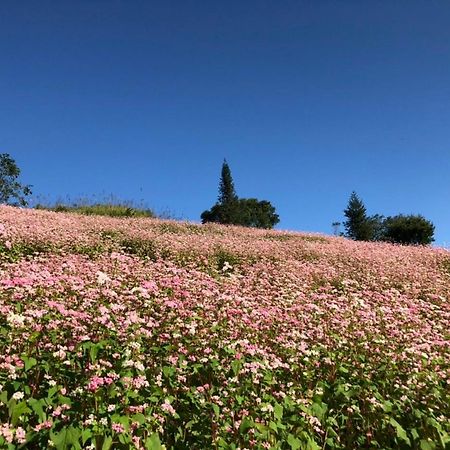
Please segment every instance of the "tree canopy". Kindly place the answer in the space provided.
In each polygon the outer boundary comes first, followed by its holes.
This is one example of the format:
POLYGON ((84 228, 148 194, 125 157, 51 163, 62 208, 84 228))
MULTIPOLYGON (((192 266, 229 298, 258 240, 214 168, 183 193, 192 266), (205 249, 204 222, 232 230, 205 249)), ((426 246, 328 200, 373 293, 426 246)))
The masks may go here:
POLYGON ((219 194, 217 203, 209 210, 204 211, 201 215, 202 223, 213 222, 224 224, 229 224, 260 228, 273 228, 279 221, 279 216, 275 213, 275 208, 269 201, 265 200, 260 201, 255 198, 238 198, 235 190, 230 168, 225 159, 222 166, 221 175, 219 186, 219 194))
POLYGON ((27 185, 22 185, 18 180, 21 172, 14 159, 9 154, 5 153, 0 155, 0 203, 4 203, 16 206, 27 206, 26 197, 31 194, 31 186, 27 185))
POLYGON ((347 207, 344 211, 344 214, 347 219, 344 223, 346 231, 345 236, 355 240, 370 241, 384 241, 402 244, 428 245, 434 241, 434 232, 435 228, 432 222, 419 215, 404 215, 400 214, 395 216, 386 218, 382 215, 376 214, 372 216, 367 215, 365 206, 362 201, 355 192, 352 192, 347 207))
POLYGON ((396 243, 407 244, 426 245, 431 244, 434 240, 434 232, 435 228, 432 222, 419 215, 400 215, 386 218, 384 222, 384 233, 383 240, 396 243))

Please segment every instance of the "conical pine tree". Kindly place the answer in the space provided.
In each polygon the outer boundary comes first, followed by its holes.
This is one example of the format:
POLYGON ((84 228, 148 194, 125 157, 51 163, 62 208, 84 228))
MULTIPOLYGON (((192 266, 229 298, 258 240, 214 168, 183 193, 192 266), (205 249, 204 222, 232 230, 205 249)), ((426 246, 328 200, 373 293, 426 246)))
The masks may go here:
POLYGON ((361 199, 357 196, 356 192, 352 191, 347 207, 344 211, 344 214, 347 220, 344 223, 347 238, 348 237, 355 240, 370 241, 373 237, 373 229, 371 221, 368 216, 367 218, 366 209, 361 199))
POLYGON ((232 177, 230 168, 226 160, 224 159, 221 172, 221 177, 220 181, 219 188, 218 204, 225 205, 235 202, 238 198, 237 194, 236 194, 232 177))

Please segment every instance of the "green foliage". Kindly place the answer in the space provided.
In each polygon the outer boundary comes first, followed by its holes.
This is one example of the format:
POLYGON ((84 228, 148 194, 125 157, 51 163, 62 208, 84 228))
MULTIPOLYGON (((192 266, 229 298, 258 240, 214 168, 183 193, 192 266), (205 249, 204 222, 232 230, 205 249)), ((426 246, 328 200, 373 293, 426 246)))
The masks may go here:
POLYGON ((427 245, 432 243, 434 240, 434 233, 435 227, 431 222, 420 215, 399 215, 392 217, 388 217, 384 222, 384 227, 383 240, 396 243, 405 244, 427 245))
POLYGON ((265 200, 259 201, 254 198, 243 198, 239 199, 235 191, 230 169, 225 160, 222 169, 222 174, 219 187, 219 195, 218 202, 209 210, 204 211, 201 215, 202 223, 213 222, 224 224, 230 224, 250 227, 271 229, 279 222, 279 218, 270 202, 265 200))
POLYGON ((242 263, 242 258, 219 246, 214 252, 215 268, 220 271, 225 272, 231 272, 242 263))
POLYGON ((384 239, 385 229, 385 220, 384 216, 377 214, 376 214, 368 218, 368 220, 371 231, 371 240, 375 241, 379 241, 384 239))
POLYGON ((348 205, 344 212, 347 219, 344 224, 346 231, 346 236, 352 239, 364 241, 384 241, 401 244, 424 245, 431 244, 434 240, 434 232, 435 228, 432 222, 419 215, 399 215, 385 218, 384 216, 377 214, 369 217, 366 213, 366 209, 362 201, 355 192, 352 192, 348 205))
POLYGON ((0 203, 10 204, 14 206, 27 206, 26 197, 31 194, 31 186, 27 185, 22 185, 18 180, 21 171, 12 157, 9 154, 5 153, 0 155, 0 203))
POLYGON ((248 199, 239 199, 237 203, 237 211, 238 211, 236 224, 250 227, 270 229, 279 222, 279 217, 276 213, 274 208, 269 201, 264 200, 260 201, 254 198, 248 199))
POLYGON ((158 260, 158 254, 156 245, 153 241, 137 238, 127 238, 122 240, 120 244, 124 251, 131 254, 154 261, 158 260))
POLYGON ((279 216, 276 214, 274 206, 268 201, 265 200, 259 201, 253 198, 247 199, 242 198, 224 205, 216 204, 209 210, 203 212, 201 216, 202 223, 213 222, 224 224, 238 225, 248 227, 271 229, 279 222, 279 216))
POLYGON ((50 243, 39 241, 31 241, 25 242, 15 242, 14 244, 10 244, 6 245, 6 243, 0 242, 0 261, 16 262, 23 258, 27 258, 30 259, 37 256, 41 254, 50 252, 54 250, 54 246, 50 243))
POLYGON ((36 209, 43 209, 58 212, 67 212, 85 215, 94 215, 114 217, 154 217, 154 214, 151 210, 138 208, 125 203, 120 204, 110 203, 78 204, 64 204, 60 203, 53 206, 47 206, 40 204, 36 205, 36 209))
POLYGON ((224 160, 222 167, 221 173, 221 177, 219 186, 219 190, 218 203, 224 205, 231 203, 237 200, 237 196, 235 190, 230 168, 226 160, 224 160))
POLYGON ((238 201, 234 201, 226 204, 221 204, 217 203, 209 210, 204 211, 201 216, 202 223, 214 222, 224 224, 236 224, 239 219, 239 212, 238 201))
POLYGON ((344 211, 344 214, 346 218, 344 225, 346 232, 346 236, 357 241, 368 241, 373 239, 373 227, 371 221, 367 215, 365 206, 361 199, 357 196, 356 192, 352 191, 347 207, 344 211))

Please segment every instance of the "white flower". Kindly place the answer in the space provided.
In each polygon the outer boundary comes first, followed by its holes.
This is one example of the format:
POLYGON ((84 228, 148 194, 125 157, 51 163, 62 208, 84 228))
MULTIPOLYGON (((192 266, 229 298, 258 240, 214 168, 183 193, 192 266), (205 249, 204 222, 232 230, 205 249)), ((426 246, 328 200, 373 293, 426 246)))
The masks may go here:
POLYGON ((59 350, 55 352, 53 352, 53 356, 57 358, 64 359, 65 359, 66 355, 66 352, 62 349, 59 350))
POLYGON ((98 284, 102 285, 109 281, 110 281, 110 279, 106 273, 99 271, 95 274, 97 275, 97 280, 98 284))
POLYGON ((228 270, 232 270, 233 268, 233 266, 227 261, 226 260, 222 268, 222 271, 225 272, 228 270))
POLYGON ((13 394, 12 398, 16 400, 20 400, 24 398, 24 393, 19 391, 13 394))
POLYGON ((140 371, 144 371, 145 370, 145 366, 140 362, 136 362, 134 365, 135 368, 140 371))
POLYGON ((261 411, 265 412, 269 411, 267 412, 273 412, 274 410, 273 406, 270 404, 266 404, 266 405, 261 407, 261 411))
POLYGON ((26 317, 20 314, 10 313, 7 317, 7 322, 12 326, 18 327, 22 327, 23 326, 26 319, 26 317))

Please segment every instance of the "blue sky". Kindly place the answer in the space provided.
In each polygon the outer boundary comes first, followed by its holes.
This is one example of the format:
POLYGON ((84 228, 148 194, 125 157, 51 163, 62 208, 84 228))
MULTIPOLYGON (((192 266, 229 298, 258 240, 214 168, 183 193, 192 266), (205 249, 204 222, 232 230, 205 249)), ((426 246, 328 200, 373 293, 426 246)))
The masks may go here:
POLYGON ((271 200, 282 219, 278 228, 332 233, 331 222, 340 220, 352 189, 361 196, 370 214, 421 213, 436 224, 436 244, 450 246, 450 3, 446 1, 311 0, 281 1, 170 1, 104 0, 52 1, 0 2, 0 153, 10 153, 22 168, 22 180, 34 186, 34 196, 49 199, 105 196, 111 194, 124 199, 144 201, 157 211, 168 210, 184 219, 199 220, 200 213, 215 203, 222 160, 227 157, 239 196, 271 200))

